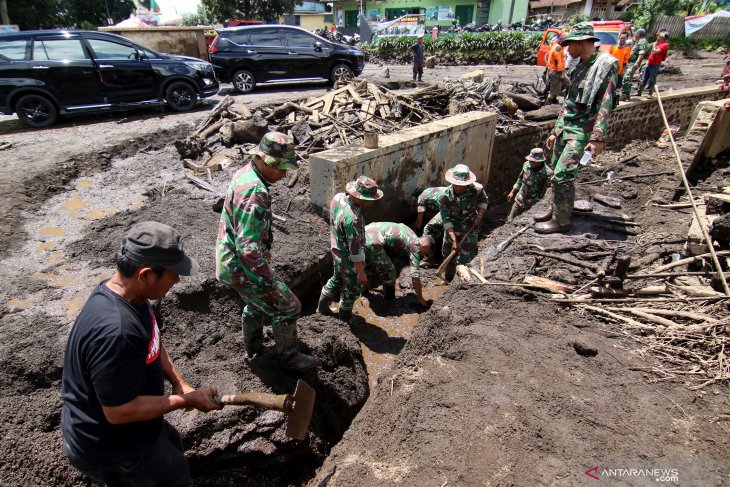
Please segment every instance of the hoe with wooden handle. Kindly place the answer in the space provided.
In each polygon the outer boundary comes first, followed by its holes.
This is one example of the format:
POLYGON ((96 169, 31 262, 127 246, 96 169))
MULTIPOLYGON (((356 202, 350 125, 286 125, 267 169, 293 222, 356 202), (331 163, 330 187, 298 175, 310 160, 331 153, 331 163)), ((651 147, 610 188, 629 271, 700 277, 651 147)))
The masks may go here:
POLYGON ((279 395, 264 393, 246 393, 234 395, 225 395, 217 397, 217 402, 223 405, 254 405, 283 412, 288 416, 286 436, 299 440, 306 438, 313 410, 316 394, 315 390, 302 380, 298 380, 294 394, 279 395))
POLYGON ((445 281, 443 273, 447 267, 460 250, 463 244, 466 240, 469 235, 476 229, 473 225, 462 237, 457 246, 457 250, 452 250, 450 254, 447 256, 439 267, 436 273, 437 277, 438 277, 445 281))

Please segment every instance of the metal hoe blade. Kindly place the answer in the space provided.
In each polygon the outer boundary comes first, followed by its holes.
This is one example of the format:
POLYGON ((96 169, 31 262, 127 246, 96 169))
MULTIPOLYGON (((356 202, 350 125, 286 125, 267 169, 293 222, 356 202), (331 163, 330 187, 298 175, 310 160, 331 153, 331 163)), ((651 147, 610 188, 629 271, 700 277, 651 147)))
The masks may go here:
POLYGON ((316 391, 310 386, 302 380, 298 380, 293 397, 293 404, 292 409, 288 416, 288 420, 286 432, 286 436, 292 438, 299 440, 305 439, 308 432, 314 405, 316 395, 316 391))

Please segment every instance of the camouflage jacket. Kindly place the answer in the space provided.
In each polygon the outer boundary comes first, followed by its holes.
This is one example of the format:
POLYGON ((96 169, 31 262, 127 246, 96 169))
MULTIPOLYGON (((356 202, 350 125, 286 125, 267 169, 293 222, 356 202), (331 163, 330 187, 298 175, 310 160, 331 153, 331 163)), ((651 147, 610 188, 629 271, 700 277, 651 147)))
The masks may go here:
POLYGON ((331 248, 342 257, 349 257, 351 262, 364 262, 365 258, 364 250, 365 244, 365 238, 364 221, 360 207, 349 200, 347 193, 338 193, 333 198, 330 205, 330 226, 331 248))
POLYGON ((632 47, 630 56, 628 62, 630 64, 635 63, 639 56, 643 54, 642 64, 647 60, 650 49, 647 39, 642 38, 635 43, 632 47))
POLYGON ((601 82, 596 95, 590 106, 576 102, 582 96, 587 83, 587 76, 590 69, 597 60, 599 53, 595 53, 585 62, 580 62, 571 72, 571 83, 560 114, 555 125, 554 135, 558 136, 565 133, 569 139, 587 139, 591 141, 603 141, 607 128, 608 118, 613 107, 615 90, 618 79, 618 63, 616 62, 601 82))
POLYGON ((366 253, 368 248, 375 247, 383 247, 389 255, 394 254, 408 257, 410 262, 410 273, 411 277, 420 277, 420 273, 419 266, 421 261, 419 240, 416 234, 408 226, 399 223, 383 222, 377 222, 369 224, 365 227, 366 239, 366 253))
POLYGON ((226 283, 248 284, 266 289, 273 284, 273 271, 269 262, 269 253, 273 240, 271 228, 272 215, 270 194, 264 179, 255 168, 251 161, 235 174, 228 189, 220 219, 216 249, 216 274, 219 280, 226 283))
POLYGON ((434 212, 438 212, 440 209, 440 195, 448 188, 444 187, 434 187, 430 188, 426 188, 418 197, 417 212, 425 212, 426 210, 434 212))
POLYGON ((444 229, 455 228, 455 232, 460 233, 468 231, 473 224, 479 209, 486 209, 488 205, 488 199, 481 184, 475 183, 469 186, 463 195, 457 196, 454 191, 453 185, 448 186, 441 196, 440 201, 440 213, 443 223, 444 229))
POLYGON ((552 176, 552 171, 545 163, 538 169, 533 169, 530 163, 526 161, 523 166, 522 171, 513 188, 516 192, 515 200, 519 205, 524 206, 531 207, 544 197, 549 181, 552 176))

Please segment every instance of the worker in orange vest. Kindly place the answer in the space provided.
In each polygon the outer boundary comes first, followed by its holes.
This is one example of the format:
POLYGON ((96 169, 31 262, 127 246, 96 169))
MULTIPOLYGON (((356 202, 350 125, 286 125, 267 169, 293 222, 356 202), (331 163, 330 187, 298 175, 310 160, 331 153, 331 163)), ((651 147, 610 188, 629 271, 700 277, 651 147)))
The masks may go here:
POLYGON ((618 106, 618 99, 620 96, 622 85, 622 81, 624 73, 631 55, 632 49, 627 43, 628 37, 628 32, 622 31, 619 35, 618 44, 613 46, 609 50, 609 54, 611 55, 619 61, 619 72, 617 88, 617 99, 614 104, 618 106))
POLYGON ((555 40, 552 45, 547 57, 547 64, 549 93, 547 99, 547 104, 556 103, 559 95, 570 86, 570 82, 566 74, 565 50, 560 43, 563 39, 564 34, 562 32, 555 40))

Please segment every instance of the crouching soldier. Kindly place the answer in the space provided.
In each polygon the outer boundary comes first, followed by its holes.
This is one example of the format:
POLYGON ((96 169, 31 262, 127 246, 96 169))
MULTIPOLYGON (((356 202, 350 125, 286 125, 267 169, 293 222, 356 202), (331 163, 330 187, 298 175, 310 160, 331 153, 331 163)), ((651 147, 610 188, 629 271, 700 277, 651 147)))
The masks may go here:
POLYGON ((427 188, 418 196, 417 205, 417 219, 415 225, 416 230, 420 232, 424 224, 424 220, 428 221, 440 212, 440 196, 446 189, 446 187, 433 187, 431 188, 427 188))
POLYGON ((507 198, 510 202, 514 201, 511 211, 507 219, 508 222, 512 221, 518 215, 529 209, 543 198, 546 192, 549 180, 552 176, 552 170, 545 164, 546 160, 542 149, 536 148, 531 150, 530 154, 526 157, 526 161, 523 166, 522 171, 510 193, 507 198))
POLYGON ((271 227, 272 219, 270 185, 284 178, 287 170, 298 168, 292 137, 278 132, 270 132, 264 136, 258 147, 248 153, 254 158, 235 174, 229 187, 221 214, 216 251, 216 278, 233 288, 243 299, 245 306, 242 314, 245 352, 250 359, 263 350, 263 324, 271 324, 277 352, 284 367, 298 371, 310 370, 320 362, 317 358, 298 351, 297 322, 302 307, 298 299, 282 279, 276 275, 271 266, 271 250, 273 238, 271 227))
POLYGON ((361 176, 346 184, 346 193, 338 193, 332 199, 329 212, 330 224, 331 249, 334 267, 333 275, 324 286, 319 299, 317 311, 322 314, 329 314, 332 302, 339 297, 339 319, 349 322, 352 317, 352 311, 355 301, 367 285, 367 278, 365 270, 365 229, 362 208, 370 205, 375 201, 381 198, 383 194, 374 180, 365 176, 361 176))
POLYGON ((388 222, 369 223, 365 228, 366 238, 365 254, 366 258, 366 272, 369 285, 371 289, 381 283, 383 284, 385 299, 395 299, 395 284, 397 276, 397 270, 394 261, 398 262, 403 259, 408 259, 413 288, 419 303, 424 310, 429 308, 431 303, 425 300, 422 293, 422 286, 420 278, 420 260, 429 255, 432 248, 430 237, 418 237, 410 228, 403 224, 388 222))

